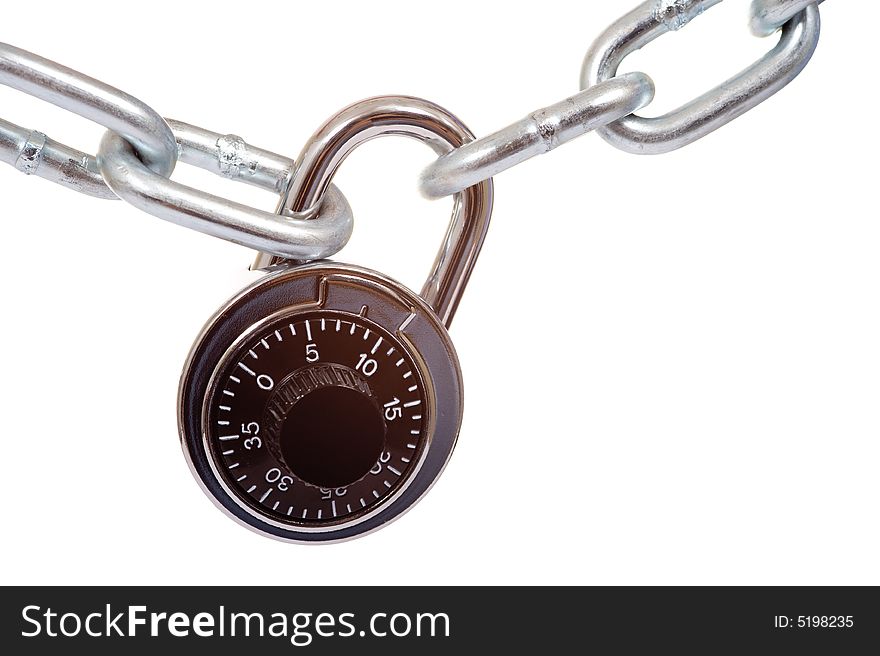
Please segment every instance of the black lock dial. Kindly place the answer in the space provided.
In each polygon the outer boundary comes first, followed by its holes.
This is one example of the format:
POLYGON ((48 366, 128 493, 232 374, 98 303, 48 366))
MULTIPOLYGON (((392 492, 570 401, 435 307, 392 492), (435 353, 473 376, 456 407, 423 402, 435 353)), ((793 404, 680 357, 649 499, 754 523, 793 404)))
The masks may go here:
POLYGON ((443 470, 455 444, 462 414, 461 374, 453 346, 441 321, 418 295, 375 271, 333 262, 277 268, 225 304, 209 322, 191 350, 181 381, 179 416, 183 451, 201 486, 229 517, 265 535, 296 542, 323 542, 344 540, 376 530, 399 517, 424 495, 443 470))
POLYGON ((332 525, 368 513, 398 490, 418 461, 423 447, 426 400, 419 370, 403 345, 387 331, 364 316, 332 311, 317 311, 282 318, 262 328, 232 351, 215 377, 215 386, 208 401, 207 443, 218 474, 242 502, 277 521, 302 525, 332 525))

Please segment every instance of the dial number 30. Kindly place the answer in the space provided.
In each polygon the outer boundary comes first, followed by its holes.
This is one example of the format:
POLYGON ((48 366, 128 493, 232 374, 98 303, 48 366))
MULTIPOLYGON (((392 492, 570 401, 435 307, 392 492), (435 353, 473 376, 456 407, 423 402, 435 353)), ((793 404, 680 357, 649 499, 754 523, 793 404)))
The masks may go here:
POLYGON ((270 483, 277 483, 276 488, 282 492, 286 492, 294 482, 293 478, 287 475, 283 475, 279 468, 273 468, 268 470, 265 476, 265 480, 270 483))

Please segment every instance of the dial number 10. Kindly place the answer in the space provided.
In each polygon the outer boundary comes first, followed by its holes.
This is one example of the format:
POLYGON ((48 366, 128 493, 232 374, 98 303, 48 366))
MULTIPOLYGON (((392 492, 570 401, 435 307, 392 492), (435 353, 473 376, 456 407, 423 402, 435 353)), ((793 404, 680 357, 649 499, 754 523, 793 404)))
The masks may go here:
POLYGON ((356 366, 356 370, 360 370, 365 376, 369 377, 375 374, 378 369, 378 364, 375 360, 368 357, 368 354, 362 353, 356 366))

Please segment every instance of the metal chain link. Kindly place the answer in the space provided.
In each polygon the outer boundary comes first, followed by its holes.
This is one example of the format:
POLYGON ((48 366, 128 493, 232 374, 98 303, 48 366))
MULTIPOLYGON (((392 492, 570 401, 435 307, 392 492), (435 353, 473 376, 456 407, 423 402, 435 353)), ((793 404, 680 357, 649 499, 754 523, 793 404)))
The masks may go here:
POLYGON ((113 87, 34 54, 0 42, 0 83, 61 107, 108 128, 97 158, 52 140, 41 132, 28 130, 0 120, 0 158, 26 174, 33 174, 98 198, 120 198, 154 216, 246 246, 286 258, 317 259, 335 254, 347 243, 353 228, 351 208, 336 187, 329 187, 320 218, 309 220, 258 210, 187 187, 169 180, 178 158, 224 176, 259 186, 284 196, 294 175, 295 161, 249 146, 239 137, 215 133, 172 120, 176 133, 158 113, 141 101, 113 87))
MULTIPOLYGON (((12 46, 0 43, 0 83, 58 106, 101 125, 122 135, 138 149, 145 165, 160 175, 171 175, 177 160, 177 147, 171 129, 153 109, 137 99, 115 88, 56 63, 12 46)), ((0 157, 26 174, 34 174, 79 191, 104 198, 113 198, 98 171, 96 158, 54 141, 37 131, 31 131, 4 121, 0 125, 0 157)))
POLYGON ((439 198, 462 190, 535 156, 545 153, 596 128, 622 118, 650 103, 654 95, 654 86, 649 77, 641 73, 630 73, 609 80, 556 104, 533 112, 524 119, 488 136, 465 145, 441 157, 422 172, 420 181, 422 194, 430 198, 439 198))
POLYGON ((335 186, 331 186, 322 200, 321 215, 308 220, 283 213, 283 205, 296 163, 271 152, 249 146, 239 136, 218 134, 173 120, 182 160, 234 180, 242 181, 282 194, 278 211, 273 213, 246 206, 178 183, 153 171, 141 161, 137 149, 120 134, 108 130, 101 142, 98 157, 99 168, 106 183, 118 197, 137 208, 161 219, 286 259, 311 260, 332 256, 346 244, 353 230, 352 212, 348 202, 335 186), (212 141, 215 145, 212 153, 209 145, 212 141))
MULTIPOLYGON (((762 58, 740 73, 679 108, 660 117, 646 118, 632 115, 599 129, 598 134, 617 148, 636 154, 661 154, 683 147, 703 137, 753 108, 785 86, 799 74, 811 57, 817 45, 820 31, 818 10, 812 5, 788 21, 776 46, 762 58)), ((582 87, 587 88, 614 76, 626 56, 668 32, 679 29, 706 9, 718 4, 722 0, 680 0, 674 3, 683 12, 672 14, 658 11, 658 6, 673 5, 667 0, 660 3, 649 0, 610 26, 593 44, 585 57, 581 78, 582 87)))
POLYGON ((419 185, 424 196, 435 198, 450 194, 592 130, 619 149, 636 154, 656 154, 668 152, 692 143, 760 104, 794 79, 807 64, 817 46, 819 35, 819 15, 815 0, 755 0, 752 6, 752 25, 761 22, 761 35, 768 35, 783 25, 782 37, 775 47, 751 67, 678 109, 661 117, 647 119, 632 114, 653 99, 653 81, 643 73, 616 76, 617 70, 625 57, 665 33, 678 30, 722 0, 647 0, 617 21, 596 39, 587 54, 582 68, 581 85, 585 91, 571 99, 534 113, 528 118, 456 150, 433 163, 422 172, 419 185), (624 78, 633 83, 638 75, 639 84, 619 85, 624 78), (613 93, 607 84, 619 83, 613 93), (632 106, 630 111, 616 112, 632 106))
MULTIPOLYGON (((291 189, 300 189, 294 160, 251 146, 235 135, 223 135, 178 121, 166 120, 143 102, 106 84, 31 53, 0 43, 0 83, 34 96, 107 127, 97 158, 55 141, 38 131, 29 130, 0 119, 0 159, 26 174, 39 176, 97 198, 119 198, 157 217, 283 258, 302 260, 328 257, 342 248, 352 232, 353 218, 347 201, 332 184, 321 190, 308 212, 289 210, 291 189), (263 212, 171 181, 170 177, 178 160, 281 195, 277 213, 263 212)), ((818 43, 820 29, 819 0, 752 0, 750 26, 755 35, 766 36, 782 28, 779 43, 761 59, 741 73, 671 113, 650 119, 633 114, 653 100, 654 84, 645 73, 616 74, 624 57, 669 31, 676 31, 722 0, 647 0, 609 27, 590 47, 582 67, 581 93, 530 114, 526 118, 484 138, 467 143, 443 155, 423 171, 419 186, 426 197, 437 198, 460 192, 526 160, 593 130, 614 146, 634 153, 664 153, 690 144, 758 105, 794 79, 809 61, 818 43)))
POLYGON ((751 6, 751 13, 750 28, 756 36, 768 36, 776 31, 802 11, 811 5, 821 4, 825 0, 753 0, 751 6))

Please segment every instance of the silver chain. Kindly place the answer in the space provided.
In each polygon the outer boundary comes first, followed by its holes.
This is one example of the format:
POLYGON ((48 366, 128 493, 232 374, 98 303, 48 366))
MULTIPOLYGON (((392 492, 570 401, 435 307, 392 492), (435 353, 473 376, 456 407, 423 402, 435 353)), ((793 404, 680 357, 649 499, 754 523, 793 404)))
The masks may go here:
MULTIPOLYGON (((0 42, 0 83, 58 106, 108 128, 95 157, 48 138, 45 134, 0 120, 0 159, 26 174, 39 176, 96 198, 121 199, 154 216, 282 258, 308 260, 332 256, 348 242, 353 226, 352 211, 342 193, 330 184, 308 208, 292 211, 291 192, 304 186, 296 177, 297 161, 247 144, 243 139, 161 117, 145 103, 106 84, 31 53, 0 42), (280 200, 276 213, 257 210, 170 180, 178 160, 279 194, 280 200)), ((645 118, 633 114, 653 101, 654 84, 645 73, 616 74, 624 57, 668 32, 678 30, 722 0, 647 0, 607 28, 588 50, 581 73, 581 93, 529 114, 525 119, 444 154, 422 172, 419 185, 425 197, 438 198, 458 193, 511 167, 595 129, 610 144, 631 153, 660 154, 688 145, 755 107, 793 80, 808 63, 817 45, 820 33, 819 0, 752 0, 750 26, 753 33, 764 37, 781 29, 780 40, 765 56, 734 77, 663 117, 645 118)), ((305 147, 300 159, 308 154, 314 137, 305 147)))
POLYGON ((752 0, 750 27, 755 36, 767 36, 773 33, 798 14, 811 5, 821 4, 825 0, 777 0, 752 0))

